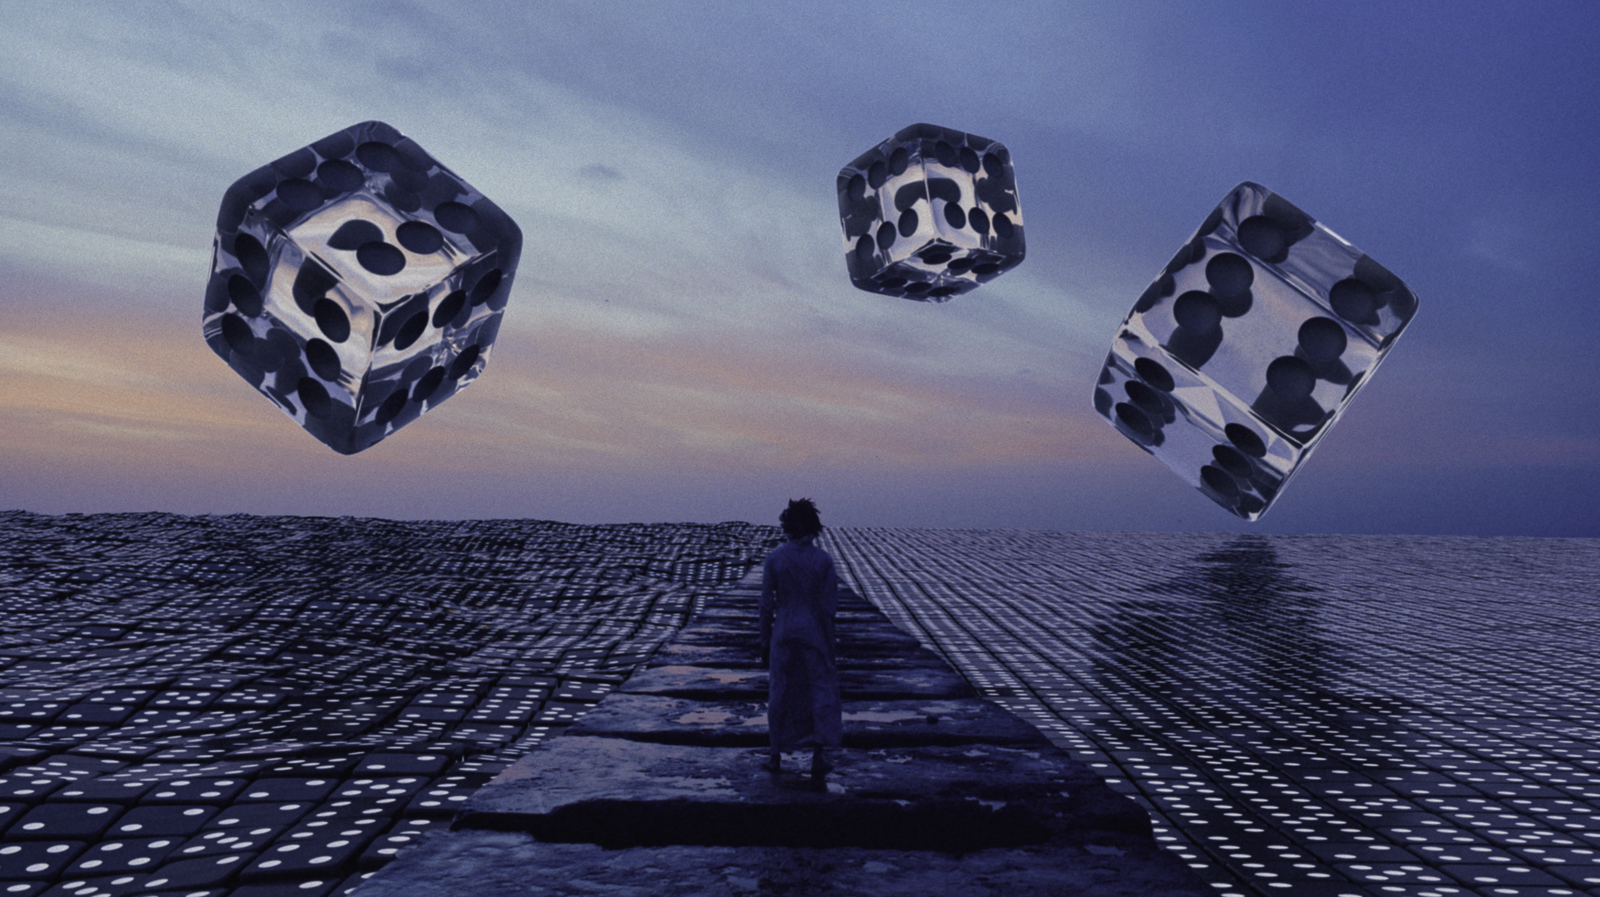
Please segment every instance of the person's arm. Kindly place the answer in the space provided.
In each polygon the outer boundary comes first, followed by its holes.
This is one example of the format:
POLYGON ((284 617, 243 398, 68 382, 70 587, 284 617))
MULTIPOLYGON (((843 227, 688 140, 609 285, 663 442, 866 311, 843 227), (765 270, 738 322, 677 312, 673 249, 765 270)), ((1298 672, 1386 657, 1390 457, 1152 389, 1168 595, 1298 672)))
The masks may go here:
POLYGON ((770 558, 763 562, 763 574, 762 589, 759 604, 759 627, 762 665, 770 664, 770 647, 776 599, 776 591, 770 558))
POLYGON ((835 620, 838 601, 838 590, 839 586, 836 570, 830 557, 827 562, 822 599, 824 612, 823 616, 826 642, 831 652, 837 648, 835 620))

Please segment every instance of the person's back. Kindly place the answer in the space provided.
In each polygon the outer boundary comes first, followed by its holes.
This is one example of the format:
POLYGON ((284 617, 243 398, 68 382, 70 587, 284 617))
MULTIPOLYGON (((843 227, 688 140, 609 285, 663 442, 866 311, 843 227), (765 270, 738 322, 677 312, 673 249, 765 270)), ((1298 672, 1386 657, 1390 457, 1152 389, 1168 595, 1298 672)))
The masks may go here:
POLYGON ((771 742, 769 769, 779 771, 782 751, 802 747, 813 747, 813 775, 820 776, 830 769, 822 750, 840 745, 842 724, 834 646, 838 583, 831 556, 812 542, 822 529, 814 504, 807 500, 793 501, 779 518, 791 540, 772 552, 764 563, 760 617, 762 650, 769 667, 768 723, 771 742))
POLYGON ((834 641, 834 620, 837 602, 837 582, 831 557, 809 540, 791 540, 774 551, 766 560, 763 580, 772 582, 783 600, 774 602, 774 618, 772 629, 774 639, 800 641, 831 652, 834 641))

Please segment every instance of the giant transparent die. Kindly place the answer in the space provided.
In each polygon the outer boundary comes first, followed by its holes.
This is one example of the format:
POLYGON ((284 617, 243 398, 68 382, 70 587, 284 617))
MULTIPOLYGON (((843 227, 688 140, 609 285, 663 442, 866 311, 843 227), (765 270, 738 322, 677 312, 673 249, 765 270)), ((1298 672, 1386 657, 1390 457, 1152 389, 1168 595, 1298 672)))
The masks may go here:
POLYGON ((366 449, 459 391, 482 373, 501 322, 521 250, 521 230, 496 205, 391 126, 373 120, 346 128, 244 176, 226 191, 219 214, 202 325, 207 344, 240 375, 321 442, 346 455, 366 449))
POLYGON ((929 124, 912 124, 842 168, 838 176, 837 189, 849 274, 854 285, 866 291, 938 303, 970 290, 1020 263, 1026 252, 1011 155, 1000 142, 929 124))
POLYGON ((1224 508, 1248 521, 1260 518, 1372 374, 1416 312, 1417 298, 1396 276, 1281 197, 1254 183, 1243 183, 1231 191, 1141 297, 1121 325, 1094 392, 1094 408, 1118 430, 1224 508))

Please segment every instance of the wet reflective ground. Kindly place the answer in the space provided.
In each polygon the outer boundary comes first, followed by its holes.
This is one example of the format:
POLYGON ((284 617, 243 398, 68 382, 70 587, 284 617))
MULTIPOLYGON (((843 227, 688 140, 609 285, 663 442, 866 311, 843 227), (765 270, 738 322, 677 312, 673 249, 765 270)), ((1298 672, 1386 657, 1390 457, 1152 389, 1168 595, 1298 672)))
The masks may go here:
POLYGON ((829 546, 856 587, 904 628, 938 648, 988 696, 1028 719, 1146 804, 1163 838, 1224 895, 1600 895, 1600 540, 1329 536, 1265 536, 846 529, 829 531, 829 546))
POLYGON ((321 518, 128 514, 49 516, 0 512, 0 897, 128 897, 177 893, 191 897, 338 897, 429 831, 446 826, 469 794, 592 707, 680 629, 701 600, 730 586, 775 543, 776 529, 745 524, 584 526, 536 521, 399 521, 321 518))
MULTIPOLYGON (((738 524, 581 526, 533 521, 402 522, 320 518, 180 517, 158 514, 49 517, 0 512, 0 895, 118 896, 162 890, 215 897, 329 897, 343 893, 430 827, 445 824, 468 793, 591 707, 682 626, 700 598, 728 587, 767 551, 776 529, 738 524)), ((977 685, 1144 801, 1165 839, 1226 895, 1600 894, 1600 540, 1236 536, 842 529, 830 532, 831 547, 858 590, 952 660, 977 685)))

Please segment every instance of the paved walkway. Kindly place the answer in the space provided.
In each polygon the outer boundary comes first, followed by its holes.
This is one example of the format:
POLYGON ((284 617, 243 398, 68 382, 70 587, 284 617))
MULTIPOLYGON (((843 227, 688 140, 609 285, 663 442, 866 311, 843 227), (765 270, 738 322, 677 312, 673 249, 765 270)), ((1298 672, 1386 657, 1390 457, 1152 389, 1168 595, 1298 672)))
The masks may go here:
POLYGON ((473 795, 449 832, 434 833, 365 883, 357 897, 596 897, 754 897, 767 894, 842 897, 1070 897, 1207 897, 1206 884, 1153 840, 1149 815, 1021 719, 975 696, 969 683, 846 587, 840 590, 838 655, 844 738, 826 775, 805 774, 809 751, 792 753, 780 775, 765 771, 767 682, 755 625, 760 579, 758 573, 715 598, 649 663, 560 737, 523 758, 473 795))
POLYGON ((1144 803, 1158 823, 1158 834, 1224 895, 1380 895, 1392 897, 1600 894, 1600 541, 1348 536, 1314 537, 832 529, 828 543, 859 590, 905 629, 941 651, 985 695, 1023 716, 1144 803))

